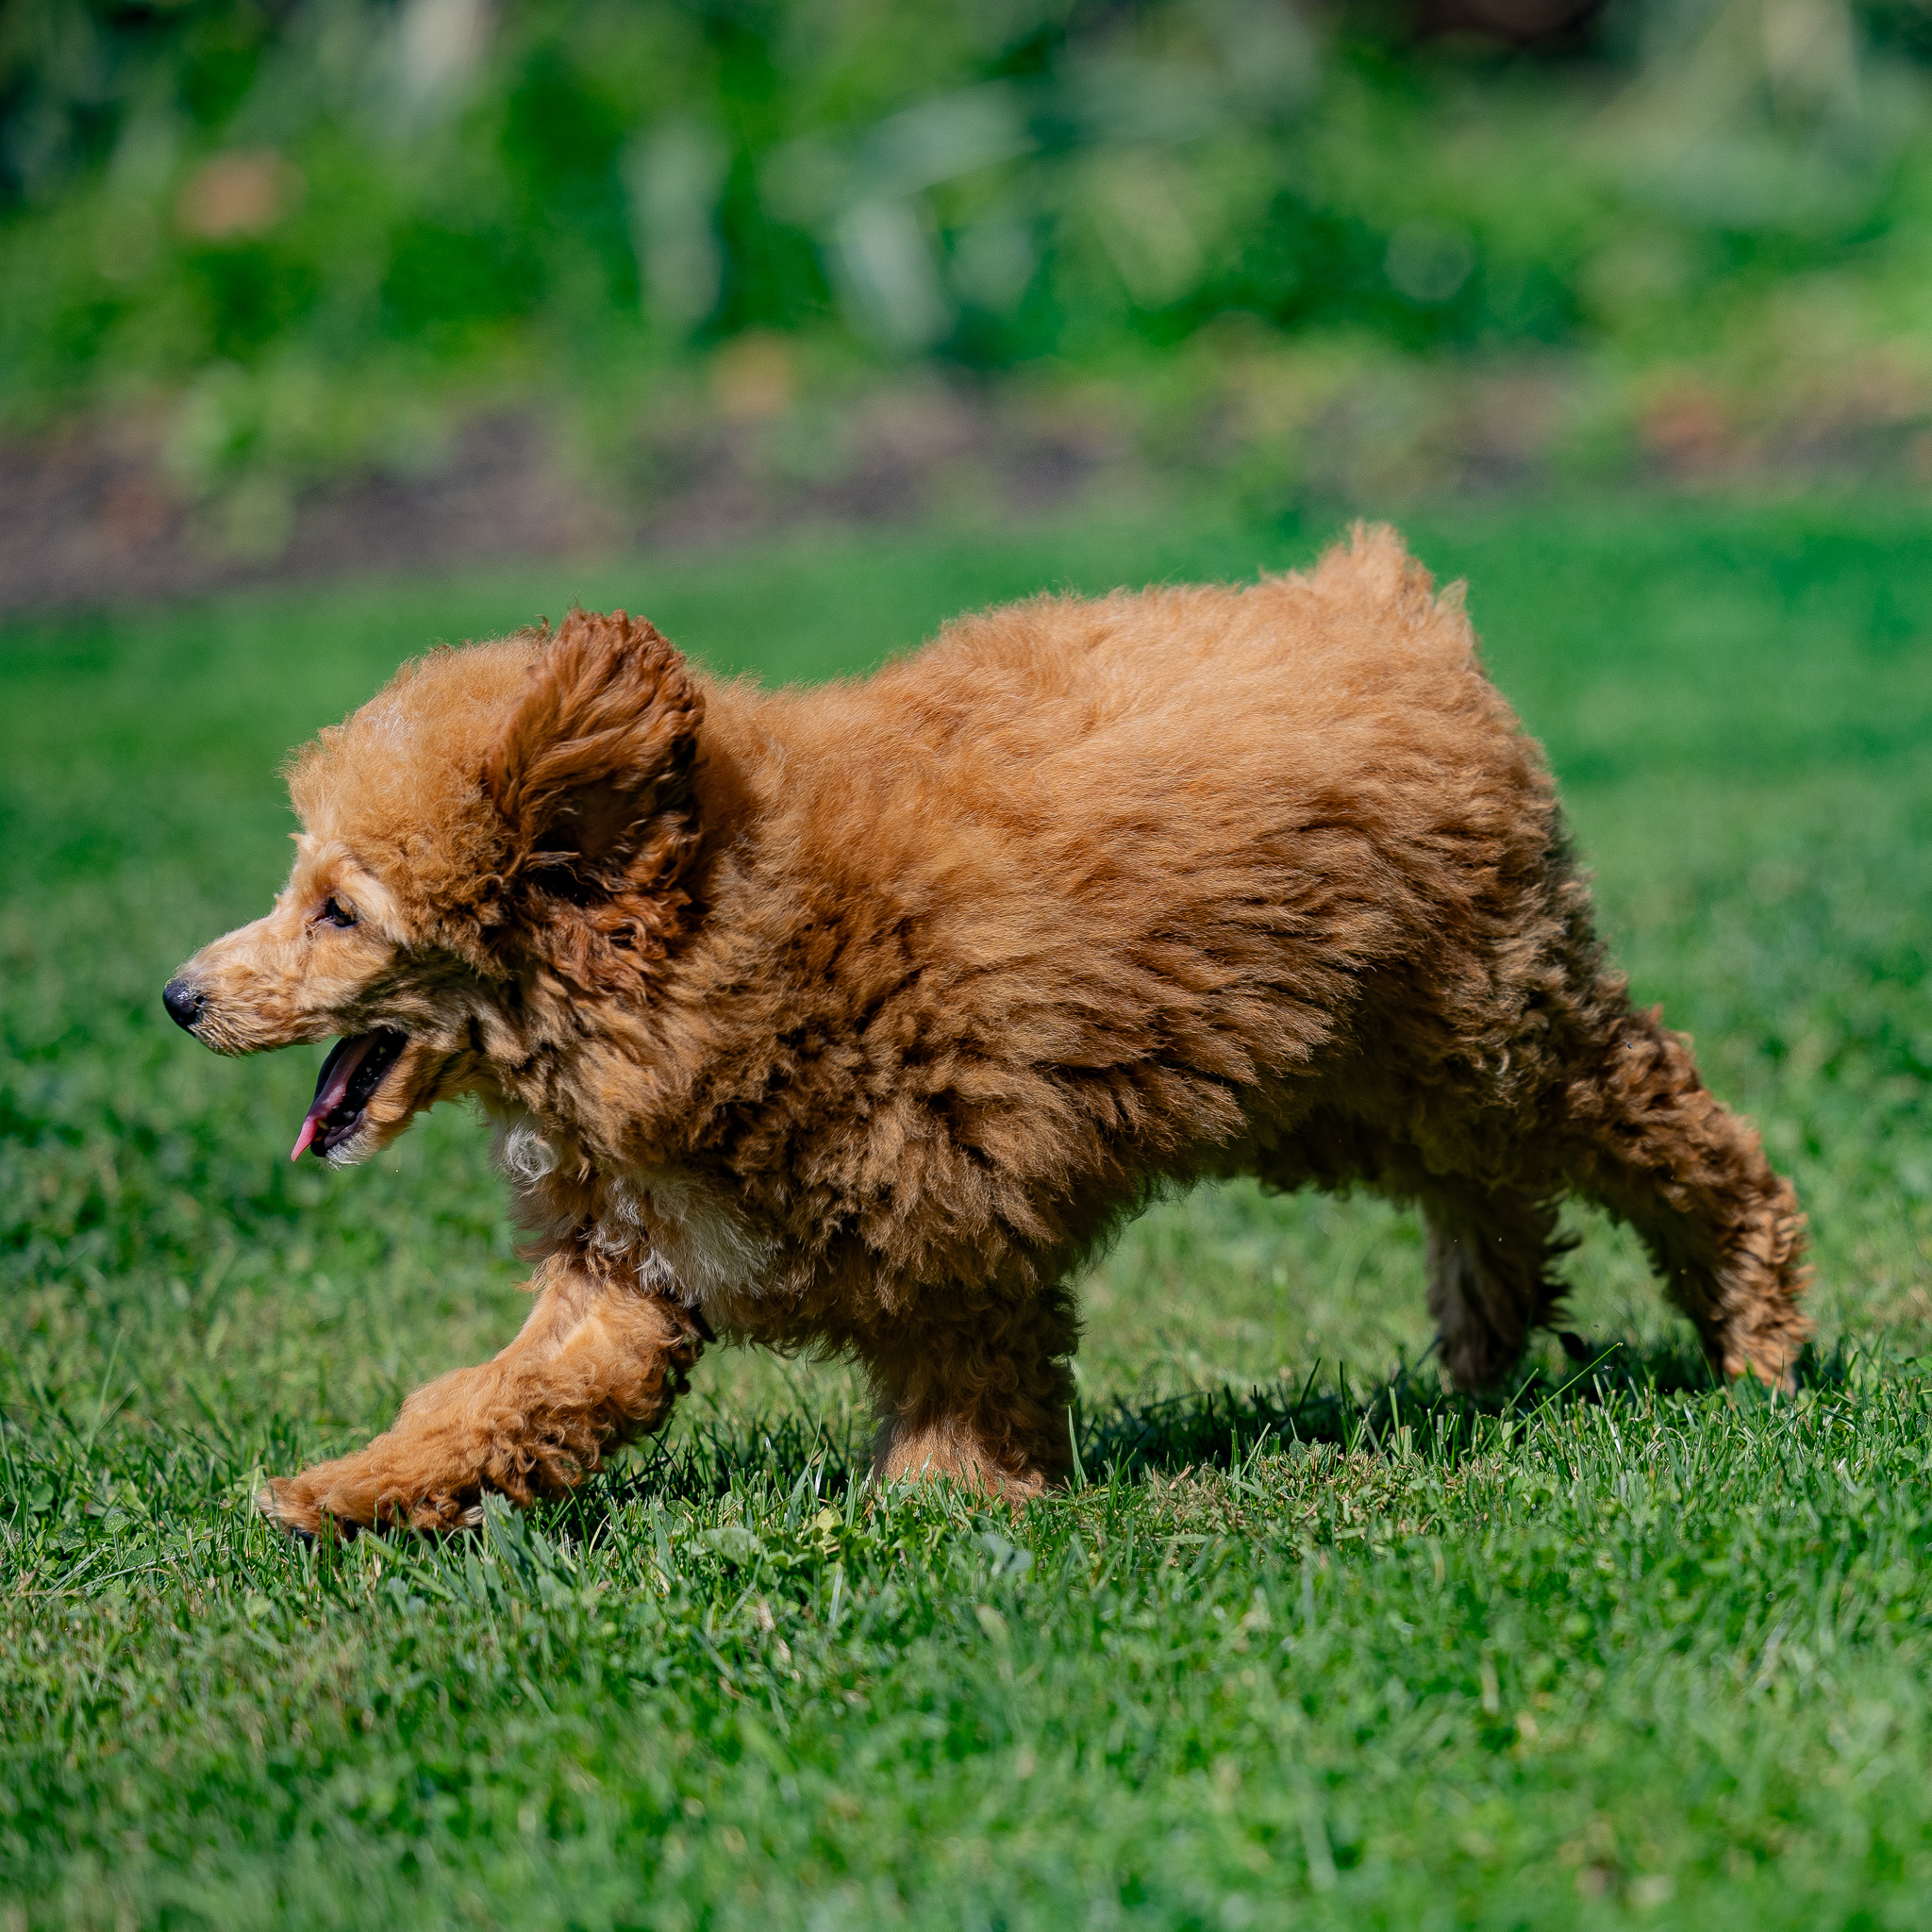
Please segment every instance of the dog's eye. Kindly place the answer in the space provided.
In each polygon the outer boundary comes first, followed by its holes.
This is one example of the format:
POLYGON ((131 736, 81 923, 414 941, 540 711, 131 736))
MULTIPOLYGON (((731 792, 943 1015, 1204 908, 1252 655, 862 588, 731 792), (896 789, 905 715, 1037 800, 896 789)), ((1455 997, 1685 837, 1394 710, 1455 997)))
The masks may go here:
POLYGON ((351 927, 357 924, 358 916, 353 908, 347 907, 332 896, 325 901, 318 917, 323 922, 340 927, 351 927))

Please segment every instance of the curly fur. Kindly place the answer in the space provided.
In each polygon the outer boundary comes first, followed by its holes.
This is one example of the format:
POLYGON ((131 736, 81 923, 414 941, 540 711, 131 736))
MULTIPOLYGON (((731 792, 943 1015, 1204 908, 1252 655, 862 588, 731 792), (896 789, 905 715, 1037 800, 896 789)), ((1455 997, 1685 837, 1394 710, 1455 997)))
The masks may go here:
POLYGON ((647 623, 575 612, 559 629, 429 656, 295 761, 298 862, 274 914, 209 946, 183 971, 204 1041, 233 1052, 391 1026, 408 1041, 337 1160, 364 1156, 435 1100, 474 1092, 499 1121, 503 1162, 543 1252, 531 1322, 496 1361, 429 1385, 368 1451, 275 1485, 266 1506, 289 1524, 464 1522, 486 1489, 520 1499, 566 1485, 620 1441, 661 1423, 706 1335, 851 1354, 869 1368, 881 1402, 880 1470, 955 1474, 1017 1497, 1056 1480, 1066 1463, 1078 1263, 1158 1186, 1247 1173, 1276 1188, 1366 1186, 1422 1207, 1444 1361, 1460 1386, 1492 1382, 1556 1310, 1557 1202, 1574 1191, 1629 1221, 1723 1372, 1787 1384, 1804 1336, 1803 1217, 1750 1127, 1703 1090, 1689 1050, 1606 964, 1541 757, 1482 672, 1457 590, 1440 597, 1391 532, 1363 529, 1312 570, 1248 585, 1034 600, 965 619, 869 680, 769 692, 700 675, 647 623), (358 915, 346 929, 320 916, 332 897, 358 915))

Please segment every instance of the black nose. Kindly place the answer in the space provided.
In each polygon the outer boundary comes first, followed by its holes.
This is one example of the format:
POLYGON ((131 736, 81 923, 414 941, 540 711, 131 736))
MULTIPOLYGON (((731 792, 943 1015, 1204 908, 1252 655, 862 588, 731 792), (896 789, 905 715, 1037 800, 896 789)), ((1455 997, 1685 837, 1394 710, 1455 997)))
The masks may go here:
POLYGON ((169 1016, 184 1029, 192 1029, 201 1017, 205 1004, 205 996, 186 981, 178 978, 169 982, 163 990, 162 1000, 169 1016))

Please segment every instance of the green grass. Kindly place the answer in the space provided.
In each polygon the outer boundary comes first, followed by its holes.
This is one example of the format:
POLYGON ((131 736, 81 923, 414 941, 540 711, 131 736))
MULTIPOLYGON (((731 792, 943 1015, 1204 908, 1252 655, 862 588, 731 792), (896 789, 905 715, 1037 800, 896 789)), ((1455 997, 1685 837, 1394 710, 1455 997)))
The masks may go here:
POLYGON ((17 625, 0 637, 0 1926, 1920 1926, 1932 1917, 1932 1386, 1917 1358, 1932 1336, 1932 1149, 1922 1129, 1932 1047, 1924 939, 1932 898, 1932 514, 1868 503, 1746 510, 1643 502, 1444 511, 1411 526, 1431 563, 1468 577, 1494 674, 1550 747, 1638 992, 1694 1032, 1712 1084, 1757 1116, 1814 1214, 1822 1349, 1795 1404, 1710 1390, 1627 1241, 1593 1220, 1574 1264, 1575 1325, 1614 1354, 1568 1390, 1552 1350, 1507 1406, 1451 1402, 1433 1374, 1414 1227, 1375 1205, 1217 1191, 1159 1205, 1087 1282, 1082 1490, 1010 1518, 943 1492, 874 1495, 857 1486, 865 1419, 848 1371, 715 1353, 673 1431, 570 1503, 459 1542, 291 1549, 249 1513, 254 1476, 356 1443, 415 1380, 498 1346, 522 1312, 511 1238, 474 1120, 436 1116, 374 1167, 341 1177, 287 1164, 314 1056, 220 1063, 166 1024, 158 987, 196 942, 264 905, 285 860, 275 758, 434 637, 482 634, 578 596, 641 608, 710 661, 776 677, 861 666, 964 605, 1037 587, 1242 572, 1306 558, 1318 533, 1091 525, 1027 536, 854 541, 761 555, 230 599, 208 607, 17 625))

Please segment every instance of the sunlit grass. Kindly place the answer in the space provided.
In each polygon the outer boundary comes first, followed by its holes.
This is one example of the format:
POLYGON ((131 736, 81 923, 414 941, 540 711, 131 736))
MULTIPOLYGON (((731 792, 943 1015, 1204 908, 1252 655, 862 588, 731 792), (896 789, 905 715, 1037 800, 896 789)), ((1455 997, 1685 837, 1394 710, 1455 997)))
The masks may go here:
POLYGON ((1694 1033, 1711 1084, 1757 1117, 1815 1218, 1821 1355, 1796 1406, 1714 1391, 1627 1236, 1580 1212, 1569 1322, 1599 1361, 1581 1375, 1550 1342, 1513 1398, 1478 1408, 1444 1398, 1430 1357, 1417 1228, 1386 1205, 1219 1189, 1156 1204, 1091 1270, 1080 1361, 1084 1489, 1009 1519, 950 1496, 864 1493, 867 1400, 849 1368, 715 1351, 673 1429, 570 1503, 463 1545, 291 1550, 247 1509, 255 1478, 364 1439, 420 1378, 498 1347, 522 1315, 521 1269, 478 1123, 450 1110, 348 1176, 289 1166, 314 1056, 217 1062, 167 1025, 158 986, 193 944, 263 905, 286 859, 275 760, 415 649, 585 600, 641 608, 717 664, 771 676, 858 669, 965 605, 1035 588, 1279 567, 1313 547, 1297 532, 1090 526, 1015 539, 914 539, 455 584, 402 584, 17 627, 0 640, 0 1910, 26 1925, 1147 1925, 1916 1924, 1932 1894, 1928 1415, 1932 1036, 1924 941, 1932 906, 1932 520, 1868 508, 1733 511, 1641 504, 1441 516, 1414 534, 1445 575, 1466 571, 1493 671, 1549 745, 1635 991, 1694 1033))

